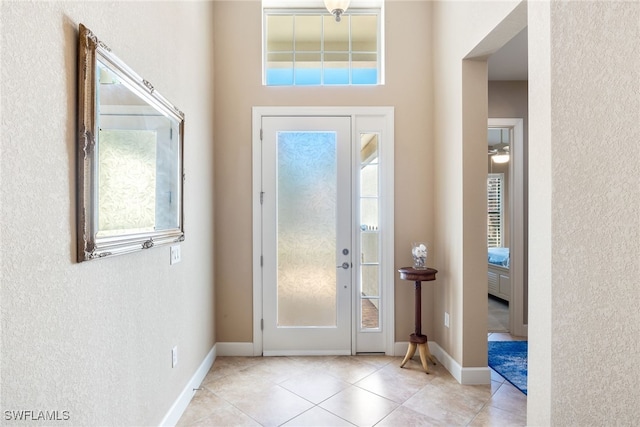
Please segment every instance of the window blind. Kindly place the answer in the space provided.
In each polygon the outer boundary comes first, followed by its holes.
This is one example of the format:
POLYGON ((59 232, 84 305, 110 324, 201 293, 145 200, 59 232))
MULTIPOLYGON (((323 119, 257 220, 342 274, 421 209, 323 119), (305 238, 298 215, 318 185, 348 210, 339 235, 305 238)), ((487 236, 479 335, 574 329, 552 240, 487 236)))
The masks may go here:
POLYGON ((487 247, 502 247, 503 235, 503 204, 504 174, 500 173, 493 173, 488 174, 487 185, 487 209, 487 247))

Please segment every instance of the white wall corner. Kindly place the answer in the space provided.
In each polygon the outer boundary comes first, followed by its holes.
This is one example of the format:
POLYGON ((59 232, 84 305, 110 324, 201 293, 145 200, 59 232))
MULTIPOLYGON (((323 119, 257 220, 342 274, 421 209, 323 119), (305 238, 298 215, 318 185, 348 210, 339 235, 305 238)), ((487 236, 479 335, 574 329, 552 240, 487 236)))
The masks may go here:
MULTIPOLYGON (((480 367, 464 368, 457 363, 450 355, 435 342, 429 340, 428 344, 430 352, 437 358, 438 362, 442 364, 460 384, 467 385, 482 385, 491 383, 490 367, 480 367)), ((409 342, 396 342, 394 349, 394 356, 398 357, 405 355, 409 345, 409 342)))
POLYGON ((198 389, 212 366, 217 356, 216 345, 214 345, 195 372, 184 388, 163 419, 160 424, 162 426, 175 426, 187 408, 192 399, 195 394, 196 389, 198 389))
POLYGON ((255 356, 254 351, 254 342, 219 342, 216 344, 217 352, 217 356, 237 356, 250 357, 255 356))

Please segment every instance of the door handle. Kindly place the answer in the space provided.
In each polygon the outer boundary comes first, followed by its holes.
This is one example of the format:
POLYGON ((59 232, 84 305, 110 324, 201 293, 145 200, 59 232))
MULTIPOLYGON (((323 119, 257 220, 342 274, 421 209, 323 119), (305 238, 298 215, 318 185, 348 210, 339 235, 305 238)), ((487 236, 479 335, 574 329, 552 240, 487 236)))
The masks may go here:
POLYGON ((350 266, 351 265, 347 262, 343 262, 342 265, 338 265, 337 268, 339 268, 348 269, 350 266))

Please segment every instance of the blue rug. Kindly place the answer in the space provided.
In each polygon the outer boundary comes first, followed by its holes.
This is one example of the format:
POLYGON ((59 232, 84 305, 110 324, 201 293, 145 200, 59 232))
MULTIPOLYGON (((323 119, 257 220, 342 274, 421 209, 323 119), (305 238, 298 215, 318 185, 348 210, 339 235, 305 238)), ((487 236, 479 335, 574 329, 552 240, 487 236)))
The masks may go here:
POLYGON ((492 368, 526 395, 527 393, 527 371, 528 341, 488 341, 488 365, 492 368))

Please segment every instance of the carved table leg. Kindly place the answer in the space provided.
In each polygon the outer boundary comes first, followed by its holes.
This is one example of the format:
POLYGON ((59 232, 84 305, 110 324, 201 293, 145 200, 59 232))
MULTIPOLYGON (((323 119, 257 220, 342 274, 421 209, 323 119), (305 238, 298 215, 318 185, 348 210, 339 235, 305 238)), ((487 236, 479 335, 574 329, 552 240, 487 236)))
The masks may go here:
POLYGON ((408 350, 400 366, 402 368, 414 355, 416 350, 417 344, 410 341, 408 350))
POLYGON ((428 346, 429 345, 425 343, 423 344, 418 344, 418 347, 421 361, 423 368, 428 375, 429 371, 428 366, 428 361, 426 360, 430 360, 434 365, 436 364, 436 360, 434 356, 430 353, 428 346))
POLYGON ((400 367, 404 367, 404 366, 414 355, 417 347, 418 351, 419 349, 420 359, 425 373, 429 373, 428 365, 428 361, 431 361, 435 366, 436 362, 435 357, 431 354, 428 345, 428 339, 426 335, 411 334, 409 344, 409 348, 405 357, 400 367))

